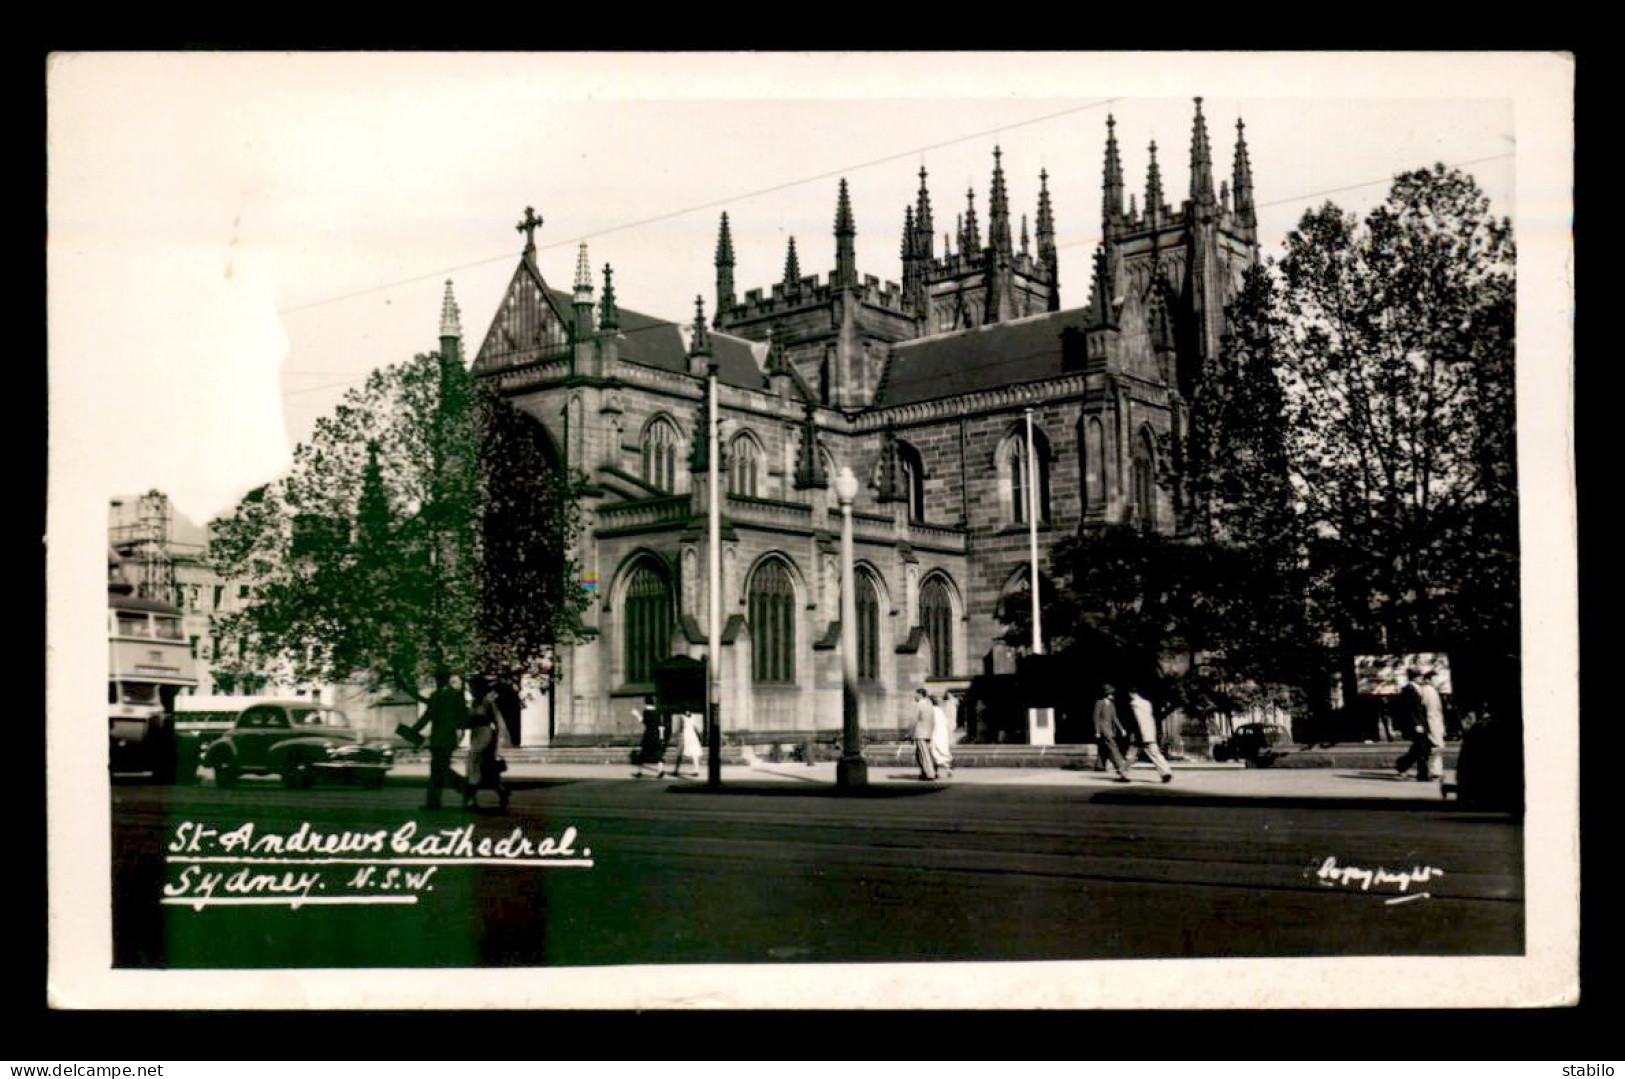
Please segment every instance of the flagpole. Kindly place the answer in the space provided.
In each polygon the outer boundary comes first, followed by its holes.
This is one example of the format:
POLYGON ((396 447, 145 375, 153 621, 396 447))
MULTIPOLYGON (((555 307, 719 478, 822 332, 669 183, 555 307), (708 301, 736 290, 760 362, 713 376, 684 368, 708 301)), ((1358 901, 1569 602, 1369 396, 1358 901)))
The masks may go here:
POLYGON ((1029 535, 1032 638, 1032 653, 1037 656, 1043 653, 1041 622, 1041 607, 1039 591, 1037 466, 1033 422, 1033 410, 1029 407, 1024 410, 1026 426, 1027 469, 1028 473, 1027 492, 1029 535))

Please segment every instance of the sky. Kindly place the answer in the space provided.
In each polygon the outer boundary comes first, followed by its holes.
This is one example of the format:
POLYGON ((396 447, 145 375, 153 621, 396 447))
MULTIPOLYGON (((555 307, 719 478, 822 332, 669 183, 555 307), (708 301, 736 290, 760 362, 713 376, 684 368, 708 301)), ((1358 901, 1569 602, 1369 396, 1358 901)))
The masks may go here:
POLYGON ((1359 212, 1381 200, 1394 173, 1442 162, 1464 166, 1522 230, 1516 197, 1520 70, 1552 57, 1229 54, 192 54, 58 54, 48 72, 50 348, 53 472, 86 477, 73 490, 85 498, 162 488, 193 521, 206 521, 285 469, 292 447, 370 370, 436 348, 443 282, 453 280, 470 353, 477 348, 524 243, 515 226, 527 205, 546 220, 537 237, 542 274, 556 287, 570 287, 579 242, 587 241, 596 279, 611 262, 621 306, 687 322, 697 293, 712 306, 717 215, 730 214, 739 293, 780 280, 787 238, 795 236, 803 273, 829 274, 837 180, 850 182, 860 272, 896 282, 903 211, 927 168, 939 236, 953 227, 972 187, 984 235, 993 147, 1001 146, 1014 223, 1035 216, 1039 170, 1047 170, 1057 226, 1063 307, 1085 304, 1098 225, 1106 116, 1115 116, 1128 189, 1143 200, 1148 142, 1156 139, 1167 199, 1176 208, 1187 193, 1193 96, 1203 96, 1217 182, 1230 177, 1237 118, 1245 119, 1264 251, 1272 254, 1305 211, 1327 199, 1359 212))

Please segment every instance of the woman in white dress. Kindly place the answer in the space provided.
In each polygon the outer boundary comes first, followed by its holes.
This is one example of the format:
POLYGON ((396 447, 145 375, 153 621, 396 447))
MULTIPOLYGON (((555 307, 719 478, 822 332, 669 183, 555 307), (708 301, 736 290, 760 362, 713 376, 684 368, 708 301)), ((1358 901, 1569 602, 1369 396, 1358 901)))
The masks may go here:
POLYGON ((931 755, 936 771, 941 775, 951 777, 953 762, 952 754, 953 732, 953 723, 943 705, 937 698, 932 697, 933 706, 933 732, 931 744, 931 755))
POLYGON ((695 778, 701 775, 700 757, 701 745, 698 730, 700 717, 692 713, 683 713, 676 716, 678 748, 678 756, 673 771, 673 777, 681 777, 683 761, 688 757, 693 760, 695 778))

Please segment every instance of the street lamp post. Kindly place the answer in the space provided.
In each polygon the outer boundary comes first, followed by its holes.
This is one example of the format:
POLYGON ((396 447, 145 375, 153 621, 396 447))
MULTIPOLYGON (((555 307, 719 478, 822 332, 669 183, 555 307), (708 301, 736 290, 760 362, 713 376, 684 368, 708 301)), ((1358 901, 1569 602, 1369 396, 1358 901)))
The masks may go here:
POLYGON ((867 786, 867 768, 862 756, 860 710, 857 688, 857 629, 852 508, 860 484, 850 468, 843 465, 832 484, 842 515, 841 550, 841 598, 840 607, 843 728, 841 757, 837 765, 836 785, 838 790, 850 790, 867 786))
POLYGON ((706 679, 707 711, 708 784, 714 788, 721 785, 720 689, 720 650, 722 634, 721 542, 720 511, 721 500, 719 459, 718 368, 714 360, 708 367, 707 389, 708 399, 708 472, 707 476, 708 530, 708 634, 706 679))
MULTIPOLYGON (((1038 487, 1039 473, 1033 424, 1033 408, 1024 408, 1026 431, 1026 508, 1029 536, 1031 618, 1031 647, 1033 657, 1043 655, 1038 538, 1038 519, 1041 503, 1038 487)), ((1030 703, 1028 713, 1028 743, 1035 745, 1053 745, 1055 740, 1054 708, 1038 706, 1030 703)), ((1035 658, 1032 663, 1041 662, 1035 658)))
POLYGON ((1041 606, 1039 591, 1038 546, 1038 513, 1040 505, 1037 486, 1038 476, 1033 425, 1033 410, 1029 407, 1024 410, 1026 427, 1027 511, 1029 531, 1031 601, 1031 629, 1032 651, 1034 655, 1042 655, 1041 606))

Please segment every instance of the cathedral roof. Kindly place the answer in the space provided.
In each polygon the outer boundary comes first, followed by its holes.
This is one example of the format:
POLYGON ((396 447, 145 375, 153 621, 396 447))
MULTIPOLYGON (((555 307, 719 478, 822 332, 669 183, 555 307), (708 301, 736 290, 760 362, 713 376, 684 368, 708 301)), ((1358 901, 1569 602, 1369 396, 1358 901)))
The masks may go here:
MULTIPOLYGON (((622 361, 675 372, 688 372, 689 346, 682 327, 670 321, 620 306, 618 354, 622 361)), ((755 390, 767 390, 768 383, 750 342, 728 334, 712 331, 710 346, 718 367, 719 381, 724 384, 755 390)), ((574 300, 572 293, 549 287, 548 291, 553 301, 567 311, 574 300)))
POLYGON ((1090 309, 1077 308, 896 344, 875 401, 876 407, 891 407, 966 394, 1055 377, 1068 369, 1063 360, 1063 333, 1068 330, 1082 330, 1090 324, 1090 309))

